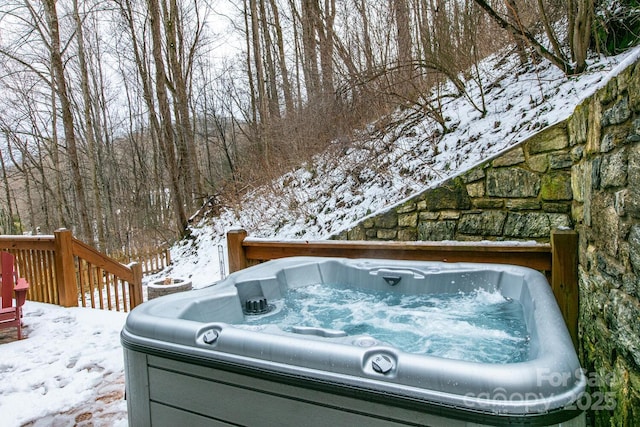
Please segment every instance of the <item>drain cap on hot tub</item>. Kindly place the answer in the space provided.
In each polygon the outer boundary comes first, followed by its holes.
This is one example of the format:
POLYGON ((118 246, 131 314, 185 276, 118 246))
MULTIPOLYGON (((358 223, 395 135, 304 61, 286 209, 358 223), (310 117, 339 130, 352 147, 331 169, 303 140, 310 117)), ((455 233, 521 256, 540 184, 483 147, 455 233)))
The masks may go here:
POLYGON ((246 314, 262 314, 267 313, 270 309, 266 298, 262 297, 258 297, 256 298, 250 298, 245 301, 245 310, 244 310, 246 314))

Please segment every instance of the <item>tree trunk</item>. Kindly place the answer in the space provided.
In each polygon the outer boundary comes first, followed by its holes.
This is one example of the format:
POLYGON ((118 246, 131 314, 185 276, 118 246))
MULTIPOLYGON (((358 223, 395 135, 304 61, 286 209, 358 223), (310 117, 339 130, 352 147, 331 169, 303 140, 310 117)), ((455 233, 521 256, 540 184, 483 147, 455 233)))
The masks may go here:
POLYGON ((279 15, 279 11, 276 0, 269 0, 275 22, 273 24, 276 36, 276 40, 278 56, 278 63, 282 80, 283 94, 285 103, 286 113, 288 115, 293 114, 294 110, 294 106, 288 70, 286 64, 286 60, 284 46, 284 40, 280 23, 279 15))
POLYGON ((100 178, 99 165, 96 158, 97 154, 96 140, 94 134, 94 124, 91 109, 92 99, 89 84, 89 77, 85 52, 84 33, 77 0, 73 0, 73 17, 76 25, 75 28, 76 39, 78 47, 78 60, 80 69, 81 87, 83 103, 83 115, 86 141, 90 168, 92 176, 92 189, 95 214, 94 220, 96 224, 98 235, 98 248, 104 249, 105 241, 105 235, 101 195, 100 191, 101 187, 99 182, 100 178))
POLYGON ((269 114, 271 118, 279 119, 281 115, 280 114, 278 94, 276 78, 276 65, 272 53, 273 44, 271 39, 270 28, 271 25, 267 13, 264 0, 260 0, 260 20, 262 31, 262 37, 264 41, 265 67, 265 77, 267 84, 267 95, 269 114))
POLYGON ((168 172, 171 191, 171 198, 174 209, 176 225, 178 233, 183 233, 188 223, 183 200, 182 189, 180 185, 180 173, 176 157, 174 135, 175 135, 166 85, 167 79, 162 51, 163 43, 161 32, 161 20, 158 0, 147 0, 151 27, 152 41, 152 54, 155 65, 155 85, 161 124, 161 131, 159 138, 168 172))
POLYGON ((407 98, 410 94, 412 75, 412 51, 411 47, 412 43, 410 31, 410 24, 408 6, 405 0, 393 0, 393 6, 396 25, 397 48, 398 54, 397 61, 398 71, 398 92, 401 98, 407 98))
POLYGON ((316 24, 315 13, 317 6, 317 0, 302 0, 301 16, 301 20, 303 47, 303 73, 305 77, 305 86, 309 100, 314 101, 319 97, 320 91, 320 81, 317 57, 316 24))
POLYGON ((562 70, 567 75, 575 74, 576 70, 572 65, 560 57, 551 52, 540 43, 536 39, 530 32, 525 29, 520 30, 504 19, 484 0, 474 0, 500 27, 511 32, 528 44, 540 55, 562 70))
POLYGON ((593 0, 570 0, 567 5, 573 8, 568 11, 570 18, 570 27, 569 27, 571 46, 572 58, 575 63, 575 68, 577 73, 584 71, 586 67, 586 61, 591 39, 591 29, 594 17, 594 4, 593 0))
POLYGON ((63 123, 63 127, 65 134, 65 143, 72 173, 80 217, 80 233, 87 241, 94 242, 93 231, 89 217, 89 213, 80 167, 77 149, 72 109, 70 100, 68 95, 60 46, 60 40, 58 19, 56 7, 56 0, 44 0, 45 12, 50 32, 51 42, 50 46, 51 58, 51 65, 53 69, 55 78, 56 93, 60 101, 63 123))
POLYGON ((512 32, 514 41, 516 43, 516 47, 520 62, 521 65, 525 65, 527 62, 527 58, 524 41, 520 35, 524 29, 523 25, 521 21, 515 0, 505 0, 505 4, 507 9, 507 15, 509 20, 513 26, 512 32), (519 29, 519 35, 515 32, 519 29))

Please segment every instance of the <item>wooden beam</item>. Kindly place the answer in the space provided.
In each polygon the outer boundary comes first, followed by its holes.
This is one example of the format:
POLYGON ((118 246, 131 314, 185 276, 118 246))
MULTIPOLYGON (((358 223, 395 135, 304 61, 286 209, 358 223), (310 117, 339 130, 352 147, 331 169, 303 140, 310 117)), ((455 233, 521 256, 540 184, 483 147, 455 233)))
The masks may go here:
POLYGON ((64 229, 59 229, 54 232, 55 240, 55 255, 56 279, 58 300, 58 304, 64 307, 73 307, 78 306, 78 288, 77 284, 75 266, 72 248, 72 234, 70 230, 64 229))
POLYGON ((134 262, 126 266, 132 270, 133 276, 132 280, 128 282, 129 290, 129 299, 130 309, 132 309, 143 302, 142 283, 142 276, 143 278, 142 268, 141 264, 134 262))
POLYGON ((241 270, 247 267, 247 260, 243 244, 247 234, 246 230, 239 229, 237 230, 232 230, 227 233, 227 244, 229 268, 230 273, 241 270))
POLYGON ((354 258, 377 258, 455 262, 477 262, 510 264, 524 266, 538 270, 551 271, 551 247, 547 244, 516 245, 512 244, 472 244, 462 243, 448 244, 424 242, 389 242, 349 241, 280 241, 253 239, 243 239, 242 244, 246 266, 246 260, 253 260, 264 261, 278 258, 296 256, 320 256, 354 258))
POLYGON ((556 300, 561 311, 575 347, 578 348, 578 326, 579 304, 578 267, 578 233, 572 230, 556 230, 551 234, 552 258, 553 270, 552 268, 551 286, 555 296, 556 300))

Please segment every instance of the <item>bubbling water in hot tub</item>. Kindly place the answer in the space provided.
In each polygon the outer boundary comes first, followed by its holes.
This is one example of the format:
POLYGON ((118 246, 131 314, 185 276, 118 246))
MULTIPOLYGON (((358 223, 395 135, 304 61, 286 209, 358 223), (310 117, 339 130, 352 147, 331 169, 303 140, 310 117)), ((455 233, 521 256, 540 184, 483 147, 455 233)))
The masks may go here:
POLYGON ((408 295, 351 288, 341 285, 312 284, 287 290, 282 299, 269 301, 274 307, 268 314, 256 316, 246 316, 245 324, 236 326, 260 331, 266 325, 276 325, 284 331, 291 331, 301 327, 308 327, 343 331, 349 336, 368 335, 380 342, 388 344, 408 353, 425 354, 444 358, 486 363, 514 363, 528 360, 529 340, 522 304, 504 297, 498 290, 488 291, 480 288, 470 292, 408 295))

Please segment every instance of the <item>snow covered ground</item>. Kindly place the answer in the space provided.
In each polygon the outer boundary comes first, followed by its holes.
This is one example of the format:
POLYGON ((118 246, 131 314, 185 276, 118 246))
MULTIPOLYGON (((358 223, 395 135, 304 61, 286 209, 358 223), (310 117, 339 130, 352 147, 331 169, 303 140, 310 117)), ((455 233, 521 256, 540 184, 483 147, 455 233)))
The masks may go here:
POLYGON ((17 341, 14 328, 0 330, 0 427, 22 426, 46 427, 61 426, 128 426, 127 413, 124 397, 124 360, 119 335, 126 318, 126 313, 84 308, 64 308, 53 305, 27 301, 23 309, 26 339, 17 341))
MULTIPOLYGON (((148 280, 166 276, 191 278, 195 288, 212 283, 224 274, 218 254, 226 253, 225 232, 232 228, 243 227, 254 237, 321 239, 345 229, 356 222, 464 171, 481 161, 505 150, 542 128, 566 118, 578 103, 620 71, 640 57, 640 47, 617 57, 605 59, 583 75, 567 78, 553 67, 542 64, 525 72, 516 72, 516 66, 496 68, 497 58, 484 64, 484 94, 488 112, 483 116, 463 97, 444 106, 450 132, 440 139, 433 139, 434 125, 427 120, 412 124, 411 129, 372 140, 364 140, 352 147, 336 147, 344 155, 318 156, 314 164, 292 171, 271 185, 248 194, 240 209, 225 209, 219 217, 206 219, 192 228, 194 240, 177 244, 172 250, 173 266, 148 280)), ((119 336, 127 314, 84 308, 65 308, 27 301, 24 310, 25 340, 15 341, 15 330, 0 330, 0 426, 128 426, 124 396, 123 356, 119 336)), ((469 81, 467 91, 476 104, 481 100, 479 86, 469 81)))

